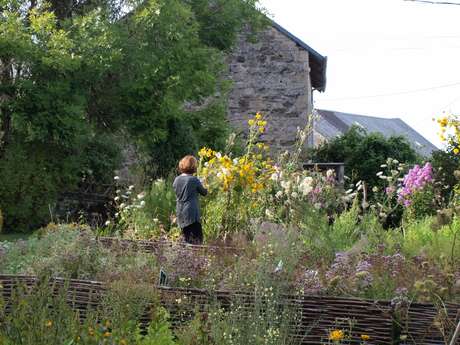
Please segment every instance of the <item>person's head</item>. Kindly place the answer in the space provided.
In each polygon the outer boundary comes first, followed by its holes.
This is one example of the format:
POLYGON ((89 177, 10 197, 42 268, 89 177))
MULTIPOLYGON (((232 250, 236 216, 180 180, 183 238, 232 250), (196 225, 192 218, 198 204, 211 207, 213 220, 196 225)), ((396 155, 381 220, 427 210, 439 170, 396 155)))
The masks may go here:
POLYGON ((180 160, 178 168, 180 173, 191 174, 192 174, 196 173, 197 169, 197 164, 198 166, 197 160, 194 156, 190 155, 187 155, 180 160))

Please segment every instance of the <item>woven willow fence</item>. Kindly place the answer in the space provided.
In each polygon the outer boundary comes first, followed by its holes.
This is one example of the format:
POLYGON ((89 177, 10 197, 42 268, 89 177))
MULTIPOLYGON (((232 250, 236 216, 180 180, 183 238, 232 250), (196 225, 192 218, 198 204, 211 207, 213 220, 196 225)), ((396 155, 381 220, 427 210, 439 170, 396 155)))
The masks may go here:
POLYGON ((141 251, 154 254, 158 254, 167 249, 177 249, 189 251, 199 254, 206 254, 229 253, 234 254, 242 251, 243 250, 235 247, 223 246, 201 245, 194 245, 183 242, 176 242, 161 240, 152 241, 144 240, 129 240, 110 237, 100 237, 97 241, 107 248, 115 248, 128 249, 136 251, 141 251))
MULTIPOLYGON (((383 302, 357 299, 311 296, 293 296, 285 295, 281 305, 288 305, 296 310, 301 316, 300 323, 293 326, 293 336, 299 339, 302 344, 319 344, 326 339, 329 331, 336 327, 338 320, 353 320, 353 338, 359 338, 359 334, 368 334, 371 338, 368 344, 412 344, 423 345, 446 344, 439 329, 439 310, 431 304, 412 304, 402 318, 395 322, 395 314, 389 302, 383 302), (400 339, 400 334, 407 335, 406 340, 398 342, 393 339, 400 339)), ((184 321, 191 318, 195 310, 203 310, 213 302, 218 301, 223 307, 227 306, 233 301, 239 301, 249 307, 254 299, 250 293, 234 291, 216 291, 212 292, 204 290, 158 287, 158 292, 161 303, 170 313, 173 326, 177 326, 184 321)), ((55 278, 48 281, 56 295, 65 285, 67 301, 84 318, 87 311, 97 309, 107 291, 107 286, 101 282, 78 280, 66 280, 55 278)), ((0 275, 1 292, 6 306, 6 313, 10 310, 11 306, 8 302, 15 290, 26 286, 30 294, 38 283, 37 277, 25 276, 0 275)), ((460 318, 460 305, 449 304, 444 307, 445 315, 453 323, 460 318)), ((149 321, 149 314, 147 311, 140 321, 145 326, 149 321)))

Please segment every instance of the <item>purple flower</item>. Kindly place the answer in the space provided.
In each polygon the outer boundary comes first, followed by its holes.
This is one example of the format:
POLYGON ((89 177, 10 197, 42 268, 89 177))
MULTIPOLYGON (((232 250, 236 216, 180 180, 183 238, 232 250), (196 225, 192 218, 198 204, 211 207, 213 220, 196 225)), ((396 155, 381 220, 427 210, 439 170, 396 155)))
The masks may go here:
POLYGON ((428 184, 433 182, 433 171, 432 167, 430 163, 426 163, 422 168, 418 165, 416 165, 406 174, 404 178, 402 187, 398 193, 398 201, 406 207, 408 207, 412 204, 410 200, 413 193, 424 188, 428 184))

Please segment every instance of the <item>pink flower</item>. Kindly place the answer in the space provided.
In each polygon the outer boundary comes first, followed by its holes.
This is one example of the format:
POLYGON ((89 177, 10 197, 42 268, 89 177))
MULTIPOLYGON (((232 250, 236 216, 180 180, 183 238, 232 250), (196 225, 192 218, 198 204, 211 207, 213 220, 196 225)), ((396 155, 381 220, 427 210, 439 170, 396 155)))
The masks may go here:
POLYGON ((410 199, 412 194, 417 191, 422 189, 429 183, 433 182, 433 171, 432 167, 430 163, 426 163, 422 169, 419 165, 415 165, 405 176, 403 180, 403 188, 399 191, 398 196, 398 201, 406 207, 410 206, 411 202, 410 199))

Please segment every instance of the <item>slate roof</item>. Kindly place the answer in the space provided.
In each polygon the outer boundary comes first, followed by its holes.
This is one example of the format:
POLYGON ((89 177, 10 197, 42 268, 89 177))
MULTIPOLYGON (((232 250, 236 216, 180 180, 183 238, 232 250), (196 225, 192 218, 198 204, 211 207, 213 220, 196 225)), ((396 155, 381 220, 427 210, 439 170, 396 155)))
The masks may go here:
POLYGON ((293 41, 301 48, 305 50, 309 53, 309 57, 310 73, 312 85, 313 88, 319 91, 324 92, 326 87, 326 78, 327 62, 327 58, 316 51, 300 39, 275 22, 270 20, 273 27, 281 33, 293 41))
POLYGON ((323 110, 317 110, 319 117, 316 121, 315 126, 315 130, 327 139, 331 139, 337 136, 344 134, 351 126, 355 125, 364 129, 368 132, 378 132, 386 137, 395 136, 405 136, 413 148, 421 155, 426 157, 430 156, 433 151, 438 150, 438 148, 399 118, 384 118, 344 113, 335 111, 323 110))

